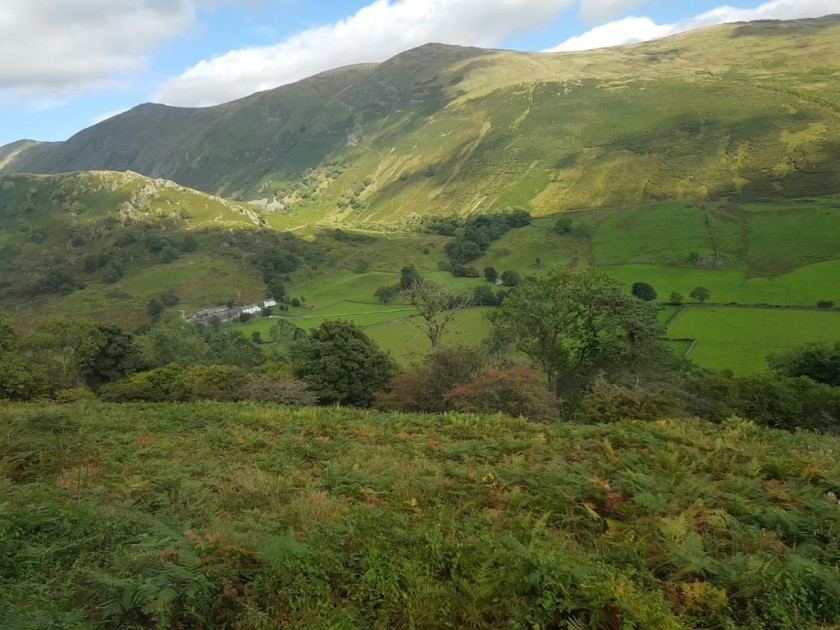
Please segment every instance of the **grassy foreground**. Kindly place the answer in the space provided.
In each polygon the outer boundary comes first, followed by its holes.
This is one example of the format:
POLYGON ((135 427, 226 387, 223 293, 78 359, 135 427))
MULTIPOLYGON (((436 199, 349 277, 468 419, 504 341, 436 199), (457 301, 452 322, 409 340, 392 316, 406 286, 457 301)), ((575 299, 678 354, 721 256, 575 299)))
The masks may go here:
POLYGON ((840 504, 840 439, 767 430, 734 419, 722 427, 694 421, 624 422, 609 426, 539 425, 498 416, 385 414, 341 409, 297 409, 252 405, 113 405, 87 403, 68 406, 6 405, 0 408, 0 628, 181 627, 222 628, 818 628, 840 624, 840 504))

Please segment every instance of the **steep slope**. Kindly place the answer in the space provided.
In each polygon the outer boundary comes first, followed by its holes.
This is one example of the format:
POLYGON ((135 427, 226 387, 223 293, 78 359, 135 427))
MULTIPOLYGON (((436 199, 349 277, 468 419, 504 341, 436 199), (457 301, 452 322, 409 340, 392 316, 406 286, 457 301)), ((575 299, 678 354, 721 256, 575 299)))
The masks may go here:
POLYGON ((838 192, 840 175, 840 15, 822 19, 725 25, 640 45, 581 53, 531 54, 430 45, 415 49, 382 64, 345 68, 213 108, 183 109, 147 104, 84 131, 62 144, 27 146, 1 161, 5 172, 53 172, 94 169, 134 170, 233 198, 265 200, 283 206, 294 222, 367 225, 412 221, 417 215, 481 212, 519 205, 541 215, 576 209, 636 205, 670 200, 696 202, 730 197, 743 199, 790 198, 838 192))
MULTIPOLYGON (((261 217, 254 208, 188 189, 167 180, 152 179, 132 173, 91 172, 60 175, 10 175, 0 177, 0 305, 15 312, 24 325, 51 314, 94 317, 135 325, 147 320, 146 303, 166 290, 176 290, 184 307, 194 310, 232 298, 257 299, 264 297, 266 288, 258 269, 246 264, 246 257, 259 249, 261 217)), ((282 240, 285 235, 270 233, 273 240, 282 240)))
POLYGON ((304 630, 330 628, 638 628, 668 630, 691 628, 837 628, 840 591, 840 505, 840 438, 774 431, 734 418, 722 426, 690 420, 581 425, 571 423, 539 424, 493 415, 401 415, 345 409, 202 403, 115 405, 87 402, 73 405, 0 405, 0 447, 4 453, 0 589, 0 623, 4 628, 189 627, 206 629, 288 627, 304 630))

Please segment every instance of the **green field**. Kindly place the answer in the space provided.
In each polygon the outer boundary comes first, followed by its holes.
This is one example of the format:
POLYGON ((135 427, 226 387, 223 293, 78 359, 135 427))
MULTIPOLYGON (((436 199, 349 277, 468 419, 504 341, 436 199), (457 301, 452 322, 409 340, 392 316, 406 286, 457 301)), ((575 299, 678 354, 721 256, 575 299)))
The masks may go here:
MULTIPOLYGON (((305 308, 291 309, 290 313, 282 317, 306 330, 317 328, 325 321, 339 319, 351 321, 364 328, 396 319, 416 316, 416 310, 409 305, 384 305, 376 303, 363 303, 343 301, 324 308, 311 311, 305 308)), ((264 339, 268 339, 269 330, 275 326, 278 320, 278 315, 270 318, 259 318, 240 325, 239 329, 244 333, 249 335, 256 331, 260 332, 264 339)))
POLYGON ((703 367, 713 369, 731 369, 737 374, 761 372, 767 370, 766 357, 772 353, 782 353, 806 342, 823 341, 840 341, 840 313, 832 312, 713 307, 690 307, 682 310, 669 326, 668 335, 673 338, 697 338, 697 345, 691 357, 694 362, 703 367))
MULTIPOLYGON (((368 327, 365 331, 381 348, 389 352, 399 363, 404 364, 420 359, 427 354, 430 349, 429 341, 422 331, 422 319, 417 316, 410 318, 402 318, 368 327)), ((457 313, 443 337, 443 343, 447 345, 476 345, 485 339, 490 331, 490 325, 486 318, 487 308, 471 308, 457 313)))
POLYGON ((641 281, 650 283, 657 291, 661 300, 667 300, 672 292, 681 293, 686 300, 690 301, 689 294, 694 287, 702 286, 708 288, 711 294, 710 301, 714 303, 752 305, 766 304, 788 306, 815 306, 819 300, 833 300, 840 304, 840 285, 835 281, 840 275, 840 259, 806 266, 777 277, 748 278, 745 271, 727 270, 714 270, 643 265, 624 265, 599 268, 603 272, 619 281, 629 290, 634 282, 641 281))

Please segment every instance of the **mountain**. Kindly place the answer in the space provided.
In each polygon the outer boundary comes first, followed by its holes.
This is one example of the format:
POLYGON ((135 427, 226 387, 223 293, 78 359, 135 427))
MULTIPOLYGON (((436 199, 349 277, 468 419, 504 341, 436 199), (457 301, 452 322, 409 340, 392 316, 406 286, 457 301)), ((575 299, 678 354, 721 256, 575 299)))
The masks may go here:
POLYGON ((428 214, 464 214, 521 206, 541 216, 575 209, 620 207, 678 200, 794 198, 838 192, 840 182, 840 15, 820 19, 723 25, 638 45, 577 53, 533 54, 428 44, 382 63, 343 68, 215 107, 191 109, 147 104, 93 126, 60 144, 17 143, 0 149, 0 172, 53 173, 82 170, 130 170, 233 199, 277 201, 296 223, 389 224, 428 214))

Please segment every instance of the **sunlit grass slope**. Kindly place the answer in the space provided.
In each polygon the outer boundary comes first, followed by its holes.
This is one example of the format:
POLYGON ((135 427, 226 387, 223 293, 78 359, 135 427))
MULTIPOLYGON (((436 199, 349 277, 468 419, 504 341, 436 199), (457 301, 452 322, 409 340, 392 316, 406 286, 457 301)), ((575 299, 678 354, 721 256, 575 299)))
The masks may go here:
POLYGON ((191 109, 146 104, 85 130, 64 143, 11 145, 0 150, 0 168, 8 172, 53 172, 91 169, 132 170, 225 196, 281 204, 277 225, 389 225, 415 222, 418 216, 482 212, 520 206, 542 216, 577 209, 616 208, 667 201, 696 202, 726 198, 761 200, 837 193, 840 170, 840 17, 830 16, 814 20, 722 25, 639 45, 576 53, 536 54, 431 45, 408 51, 384 63, 344 68, 215 107, 191 109))

